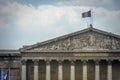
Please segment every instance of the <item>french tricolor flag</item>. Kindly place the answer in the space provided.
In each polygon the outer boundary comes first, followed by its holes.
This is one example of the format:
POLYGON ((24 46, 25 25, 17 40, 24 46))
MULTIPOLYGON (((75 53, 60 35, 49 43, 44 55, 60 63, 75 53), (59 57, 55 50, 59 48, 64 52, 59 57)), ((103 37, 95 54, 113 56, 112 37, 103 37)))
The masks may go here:
POLYGON ((82 14, 82 18, 91 17, 91 10, 83 13, 82 14))
POLYGON ((7 71, 7 72, 4 77, 3 80, 10 80, 10 71, 7 71))
POLYGON ((0 69, 0 80, 2 80, 2 69, 0 69))

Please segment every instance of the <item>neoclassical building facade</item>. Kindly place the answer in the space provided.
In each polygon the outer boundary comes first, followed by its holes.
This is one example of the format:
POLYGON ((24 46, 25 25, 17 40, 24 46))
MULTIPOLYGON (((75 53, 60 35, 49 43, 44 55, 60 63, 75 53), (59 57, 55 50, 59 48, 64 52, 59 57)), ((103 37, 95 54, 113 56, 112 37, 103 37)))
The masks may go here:
POLYGON ((3 76, 10 67, 11 76, 9 77, 14 80, 120 80, 120 36, 90 27, 80 31, 69 34, 59 37, 46 41, 38 43, 33 45, 25 46, 24 47, 19 49, 20 50, 0 50, 0 66, 3 70, 3 76))

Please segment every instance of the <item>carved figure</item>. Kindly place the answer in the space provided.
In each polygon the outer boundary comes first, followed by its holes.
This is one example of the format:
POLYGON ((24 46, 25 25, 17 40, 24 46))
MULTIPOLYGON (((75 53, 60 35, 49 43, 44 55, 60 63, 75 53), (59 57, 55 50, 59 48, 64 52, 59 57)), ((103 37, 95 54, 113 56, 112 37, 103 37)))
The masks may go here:
POLYGON ((95 36, 91 35, 89 35, 89 40, 88 41, 90 46, 94 46, 95 44, 95 36))
POLYGON ((97 34, 88 34, 90 33, 87 34, 79 35, 72 37, 62 40, 52 43, 44 45, 45 46, 41 46, 38 48, 35 49, 38 50, 36 49, 40 50, 74 50, 85 49, 89 48, 104 49, 120 49, 120 41, 116 38, 108 36, 97 34))

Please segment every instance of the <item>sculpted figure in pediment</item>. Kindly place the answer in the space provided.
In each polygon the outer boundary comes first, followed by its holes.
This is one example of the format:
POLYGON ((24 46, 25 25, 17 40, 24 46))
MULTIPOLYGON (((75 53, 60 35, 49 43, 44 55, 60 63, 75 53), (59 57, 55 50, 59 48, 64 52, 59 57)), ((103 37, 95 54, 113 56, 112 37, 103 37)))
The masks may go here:
POLYGON ((73 38, 72 43, 72 44, 74 47, 75 48, 79 49, 80 47, 80 40, 77 38, 73 38))
POLYGON ((104 43, 106 44, 106 48, 109 49, 111 48, 111 41, 110 37, 108 37, 104 39, 104 43))
POLYGON ((116 40, 112 39, 112 48, 115 49, 116 49, 116 40))
POLYGON ((78 51, 82 49, 88 50, 99 49, 112 49, 117 50, 115 49, 120 49, 120 42, 119 38, 114 37, 106 35, 104 35, 97 33, 91 32, 87 32, 89 33, 84 33, 79 35, 71 36, 64 39, 56 40, 48 44, 43 45, 37 48, 34 49, 39 50, 72 50, 76 51, 74 50, 78 51))
POLYGON ((95 40, 96 40, 94 35, 89 35, 88 41, 90 46, 94 46, 95 44, 95 40))

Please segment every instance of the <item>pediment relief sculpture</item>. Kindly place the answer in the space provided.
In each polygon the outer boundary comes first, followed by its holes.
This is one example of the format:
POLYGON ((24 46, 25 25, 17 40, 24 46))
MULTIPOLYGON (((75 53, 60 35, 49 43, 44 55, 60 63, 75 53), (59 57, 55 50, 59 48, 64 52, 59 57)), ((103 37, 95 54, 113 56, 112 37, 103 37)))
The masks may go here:
POLYGON ((65 51, 63 50, 68 51, 73 51, 88 50, 120 50, 120 37, 117 37, 113 35, 112 36, 108 34, 109 33, 103 31, 103 32, 96 29, 95 30, 93 29, 90 30, 90 29, 87 30, 82 32, 78 32, 78 34, 75 33, 66 35, 66 37, 60 37, 56 39, 54 39, 50 41, 47 41, 49 42, 41 45, 37 44, 36 43, 35 47, 31 47, 26 50, 32 50, 45 51, 49 50, 53 51, 51 50, 62 51, 60 50, 65 51))
POLYGON ((89 34, 91 33, 86 33, 84 34, 83 34, 72 37, 65 39, 59 41, 53 42, 52 43, 41 46, 37 47, 39 48, 34 48, 34 50, 72 50, 74 51, 85 50, 83 49, 88 50, 95 50, 93 49, 98 50, 111 49, 115 50, 120 49, 120 40, 118 40, 113 37, 106 36, 98 34, 93 33, 89 34))

